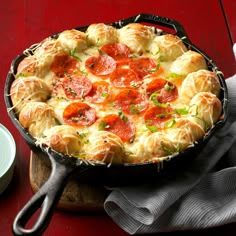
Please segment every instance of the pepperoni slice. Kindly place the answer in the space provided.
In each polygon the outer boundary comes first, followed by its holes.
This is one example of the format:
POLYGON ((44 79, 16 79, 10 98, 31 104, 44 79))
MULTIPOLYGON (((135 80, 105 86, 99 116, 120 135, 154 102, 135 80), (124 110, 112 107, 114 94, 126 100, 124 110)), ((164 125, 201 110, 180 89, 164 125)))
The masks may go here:
POLYGON ((85 65, 88 71, 95 75, 99 76, 103 76, 108 75, 112 73, 116 67, 116 63, 114 59, 112 57, 103 55, 99 55, 98 57, 92 56, 94 57, 90 57, 86 60, 85 65))
POLYGON ((115 107, 119 109, 122 109, 122 112, 129 114, 138 114, 142 112, 147 109, 148 104, 144 95, 138 91, 134 89, 125 89, 123 90, 115 96, 115 107))
POLYGON ((169 107, 154 106, 156 107, 152 107, 147 110, 144 115, 145 124, 149 126, 157 126, 161 128, 165 127, 164 126, 164 122, 168 121, 169 120, 174 117, 174 111, 171 107, 167 106, 169 107))
POLYGON ((113 58, 117 61, 123 60, 129 58, 131 51, 129 47, 122 43, 109 43, 111 44, 107 44, 102 47, 101 50, 113 58))
POLYGON ((73 99, 80 99, 84 97, 89 93, 92 88, 92 84, 90 80, 85 76, 69 76, 71 77, 66 77, 63 82, 63 88, 65 93, 68 98, 73 99))
POLYGON ((65 109, 63 113, 63 118, 65 122, 66 123, 73 126, 79 126, 77 127, 85 126, 89 126, 93 124, 95 122, 96 118, 96 114, 95 109, 94 109, 87 104, 85 103, 79 102, 75 102, 70 104, 65 108, 65 109))
POLYGON ((148 58, 138 58, 140 59, 132 60, 129 64, 130 69, 134 70, 140 78, 144 78, 143 77, 154 72, 156 72, 157 69, 158 71, 158 66, 156 61, 154 59, 148 58))
POLYGON ((92 88, 88 95, 84 98, 90 102, 95 103, 99 103, 97 104, 103 103, 108 100, 109 90, 109 84, 107 82, 103 81, 97 81, 92 84, 92 88))
POLYGON ((158 101, 161 103, 165 103, 173 101, 178 97, 178 90, 176 86, 169 82, 168 82, 162 90, 161 88, 160 95, 158 97, 158 101))
POLYGON ((63 54, 60 54, 56 55, 50 67, 51 70, 59 77, 63 77, 67 74, 71 75, 78 70, 79 70, 79 63, 75 58, 70 56, 67 54, 61 53, 63 54))
POLYGON ((167 82, 165 79, 157 78, 159 79, 155 79, 153 80, 148 84, 147 85, 146 91, 148 95, 150 95, 155 92, 160 92, 160 90, 164 87, 167 82))
POLYGON ((121 138, 124 142, 132 142, 135 132, 135 127, 133 123, 126 118, 127 117, 122 116, 122 119, 119 115, 113 114, 108 114, 110 115, 106 115, 101 121, 99 127, 100 130, 103 130, 111 132, 115 134, 121 138))
POLYGON ((178 90, 176 86, 172 83, 160 78, 152 81, 147 85, 146 91, 148 95, 150 95, 154 93, 156 93, 156 95, 155 96, 159 103, 165 103, 173 101, 178 97, 178 90))
POLYGON ((117 68, 117 69, 113 71, 113 72, 110 76, 110 80, 115 87, 141 87, 139 86, 143 83, 142 82, 134 71, 127 68, 117 68))
POLYGON ((163 67, 159 66, 160 67, 156 66, 158 67, 152 71, 154 72, 151 72, 151 75, 156 77, 160 76, 161 72, 162 74, 164 70, 163 67))

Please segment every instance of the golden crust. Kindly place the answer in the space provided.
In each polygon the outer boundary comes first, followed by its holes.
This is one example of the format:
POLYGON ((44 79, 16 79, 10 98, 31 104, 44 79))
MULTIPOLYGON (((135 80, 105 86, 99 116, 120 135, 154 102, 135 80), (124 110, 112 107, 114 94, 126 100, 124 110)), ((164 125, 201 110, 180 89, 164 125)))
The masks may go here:
POLYGON ((204 123, 204 129, 207 130, 213 126, 219 119, 222 111, 222 105, 220 100, 214 94, 206 92, 200 92, 193 97, 190 103, 191 111, 190 109, 190 114, 194 117, 196 122, 203 126, 204 123))
POLYGON ((80 31, 73 29, 69 30, 66 30, 61 33, 60 34, 57 40, 61 45, 64 49, 70 53, 73 53, 80 52, 86 49, 87 48, 86 35, 86 34, 80 31))
POLYGON ((58 124, 54 110, 45 103, 43 102, 28 102, 21 111, 19 115, 19 121, 24 128, 28 129, 29 133, 34 137, 40 137, 43 135, 44 131, 54 126, 58 125, 58 124))
POLYGON ((89 142, 86 147, 85 151, 86 155, 86 159, 90 160, 101 161, 107 163, 112 163, 116 164, 123 163, 125 158, 125 151, 123 143, 121 139, 116 135, 112 133, 105 131, 100 131, 90 136, 89 141, 89 142))
POLYGON ((191 146, 198 140, 202 138, 203 137, 205 133, 201 126, 187 118, 179 118, 181 119, 177 119, 175 125, 167 131, 167 136, 172 144, 176 149, 176 151, 182 151, 191 146))
POLYGON ((132 156, 128 158, 128 162, 144 162, 149 160, 156 159, 163 157, 168 156, 176 151, 176 149, 167 136, 166 133, 157 132, 155 133, 151 133, 140 138, 140 143, 138 143, 134 149, 134 153, 132 156))
POLYGON ((38 69, 36 63, 37 65, 36 61, 36 58, 33 56, 27 56, 29 57, 25 57, 19 64, 17 70, 17 76, 19 77, 23 76, 23 77, 36 75, 38 73, 38 69))
POLYGON ((152 133, 147 134, 140 138, 140 143, 135 147, 136 151, 135 151, 134 155, 128 158, 129 162, 132 160, 132 162, 146 162, 144 161, 159 159, 164 157, 169 156, 184 150, 188 147, 192 146, 195 142, 201 138, 205 133, 201 126, 187 118, 183 118, 179 119, 176 119, 176 121, 172 128, 167 129, 165 132, 158 132, 152 133))
POLYGON ((43 77, 47 76, 50 71, 50 66, 53 60, 55 55, 59 53, 64 51, 60 44, 58 43, 56 39, 51 38, 47 38, 44 40, 35 47, 35 49, 28 49, 24 51, 24 54, 28 57, 26 57, 19 63, 16 76, 18 77, 22 77, 36 76, 40 78, 45 78, 43 77))
POLYGON ((131 23, 118 30, 119 34, 119 42, 126 44, 133 52, 140 53, 140 54, 144 53, 148 49, 148 45, 154 37, 155 35, 152 28, 138 23, 131 23))
POLYGON ((155 43, 158 45, 160 52, 159 51, 161 59, 165 61, 172 61, 179 57, 180 56, 185 52, 187 51, 187 49, 186 47, 179 37, 176 36, 171 34, 166 34, 168 35, 157 36, 154 38, 153 43, 155 43))
POLYGON ((44 102, 49 98, 51 94, 51 90, 50 89, 44 81, 36 77, 22 77, 13 81, 12 86, 11 84, 10 94, 14 109, 15 109, 17 113, 19 113, 25 105, 29 102, 33 101, 44 102))
POLYGON ((47 38, 40 43, 34 52, 33 58, 34 57, 35 66, 34 66, 36 71, 35 75, 41 78, 45 77, 50 71, 50 66, 53 61, 55 56, 60 53, 64 53, 64 49, 56 39, 51 38, 47 38))
POLYGON ((207 65, 205 60, 203 56, 200 54, 194 51, 189 50, 177 58, 172 64, 170 70, 173 73, 184 76, 188 76, 186 75, 192 72, 197 71, 201 69, 207 69, 207 65))
POLYGON ((180 94, 181 98, 186 99, 187 101, 192 99, 194 95, 195 95, 200 92, 209 92, 216 95, 218 97, 220 93, 221 86, 218 78, 216 74, 215 73, 208 70, 198 70, 200 71, 190 73, 187 75, 182 84, 181 90, 180 94))
POLYGON ((39 140, 41 144, 45 144, 57 151, 64 154, 69 155, 76 156, 80 155, 80 150, 82 145, 82 141, 77 130, 72 127, 73 126, 65 125, 56 125, 58 126, 54 126, 49 129, 45 130, 44 135, 40 140, 39 138, 39 140))
POLYGON ((92 24, 88 27, 86 33, 89 46, 90 45, 101 46, 105 44, 112 43, 114 43, 118 41, 117 29, 111 26, 102 23, 98 23, 96 24, 92 24))

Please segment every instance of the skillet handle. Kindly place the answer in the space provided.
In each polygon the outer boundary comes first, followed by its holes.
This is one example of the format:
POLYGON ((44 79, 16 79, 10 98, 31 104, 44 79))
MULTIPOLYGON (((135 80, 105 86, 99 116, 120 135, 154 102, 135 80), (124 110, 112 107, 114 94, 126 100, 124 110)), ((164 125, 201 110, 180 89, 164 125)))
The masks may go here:
POLYGON ((49 154, 51 161, 52 167, 52 171, 50 176, 44 184, 34 195, 18 214, 15 219, 13 223, 13 227, 12 228, 14 235, 41 235, 45 230, 49 224, 53 214, 55 208, 58 202, 69 177, 73 170, 73 168, 67 166, 55 161, 54 162, 49 154), (26 228, 26 224, 28 223, 30 219, 33 215, 39 208, 40 210, 40 214, 36 220, 31 228, 26 228))
POLYGON ((136 22, 145 22, 162 26, 166 27, 170 29, 174 29, 176 33, 176 35, 182 39, 184 39, 184 41, 191 44, 191 42, 188 37, 183 27, 178 21, 165 17, 149 14, 138 14, 140 15, 133 16, 131 17, 120 21, 120 22, 117 23, 122 26, 129 24, 127 23, 136 22))

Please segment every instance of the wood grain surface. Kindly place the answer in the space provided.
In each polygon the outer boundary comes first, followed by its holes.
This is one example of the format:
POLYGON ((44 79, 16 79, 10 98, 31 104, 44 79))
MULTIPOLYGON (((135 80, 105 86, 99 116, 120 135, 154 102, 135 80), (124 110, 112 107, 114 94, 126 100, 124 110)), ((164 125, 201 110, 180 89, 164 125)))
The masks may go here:
MULTIPOLYGON (((103 211, 103 204, 108 192, 103 186, 94 185, 90 185, 83 183, 79 183, 77 179, 71 177, 68 182, 64 190, 57 207, 58 209, 77 212, 78 211, 103 211)), ((39 189, 47 180, 51 172, 50 164, 48 160, 45 160, 45 156, 41 156, 40 154, 31 152, 29 170, 30 183, 32 188, 34 192, 38 191, 39 189)))

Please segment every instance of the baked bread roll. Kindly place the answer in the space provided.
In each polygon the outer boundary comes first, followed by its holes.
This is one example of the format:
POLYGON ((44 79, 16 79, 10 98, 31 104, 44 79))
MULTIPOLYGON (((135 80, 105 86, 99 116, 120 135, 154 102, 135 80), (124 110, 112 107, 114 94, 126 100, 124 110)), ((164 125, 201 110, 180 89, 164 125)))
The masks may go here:
POLYGON ((92 24, 88 27, 86 33, 89 46, 90 45, 100 46, 106 44, 110 43, 114 43, 118 41, 117 29, 111 26, 102 23, 98 23, 96 24, 92 24))
MULTIPOLYGON (((50 71, 50 66, 55 56, 59 53, 61 53, 65 51, 57 41, 56 39, 51 38, 47 38, 41 42, 36 48, 33 52, 33 56, 30 56, 31 60, 27 60, 28 64, 28 65, 25 63, 26 70, 28 67, 35 72, 32 74, 40 78, 44 78, 50 71)), ((18 67, 18 69, 17 74, 21 74, 24 73, 23 67, 18 67)))
POLYGON ((176 123, 173 126, 173 127, 167 130, 167 136, 172 144, 175 148, 175 152, 177 153, 177 152, 185 150, 187 148, 192 146, 195 142, 203 137, 205 133, 203 128, 201 126, 187 118, 179 118, 181 119, 176 119, 176 123))
POLYGON ((43 137, 39 139, 39 143, 48 145, 50 147, 59 152, 67 155, 71 155, 77 157, 82 157, 81 152, 81 146, 82 140, 78 133, 76 129, 75 130, 72 126, 66 125, 56 125, 58 126, 54 126, 49 129, 45 130, 43 133, 43 137))
MULTIPOLYGON (((145 162, 145 161, 158 159, 162 157, 167 157, 184 150, 194 144, 194 142, 200 139, 204 135, 204 131, 201 126, 194 122, 186 118, 179 118, 181 119, 176 119, 175 123, 172 127, 165 130, 165 132, 157 132, 149 134, 143 135, 143 137, 140 137, 140 141, 138 145, 135 146, 134 158, 133 162, 145 162)), ((129 162, 131 162, 131 158, 129 156, 129 162)))
POLYGON ((173 73, 180 75, 185 76, 190 73, 202 69, 207 69, 207 65, 205 60, 203 56, 200 54, 194 51, 189 50, 177 58, 172 64, 170 68, 170 71, 173 73))
POLYGON ((196 122, 200 125, 201 125, 204 130, 207 130, 213 126, 219 119, 222 111, 222 105, 220 100, 214 94, 206 92, 200 92, 193 97, 190 103, 190 114, 195 122, 196 122))
POLYGON ((28 129, 29 133, 34 137, 41 137, 46 130, 54 126, 58 125, 58 121, 57 119, 54 111, 50 106, 43 102, 28 102, 23 108, 20 113, 19 116, 19 121, 24 128, 28 129))
POLYGON ((155 35, 153 30, 151 27, 147 26, 137 23, 131 23, 118 30, 119 34, 119 42, 123 43, 129 47, 132 51, 140 54, 144 53, 148 49, 147 47, 148 45, 154 37, 155 35))
POLYGON ((86 159, 90 160, 101 161, 109 164, 114 163, 114 164, 123 163, 125 158, 125 151, 123 143, 121 139, 116 135, 112 133, 105 131, 99 131, 90 136, 89 141, 85 148, 86 158, 86 159))
POLYGON ((69 52, 71 54, 80 52, 86 49, 87 48, 86 35, 86 34, 80 31, 73 29, 69 30, 66 30, 62 32, 59 36, 57 40, 61 45, 64 49, 64 50, 69 52))
POLYGON ((126 161, 129 162, 145 162, 145 161, 157 159, 161 157, 165 157, 170 155, 174 153, 176 151, 176 147, 171 143, 169 138, 167 137, 166 133, 158 132, 154 133, 152 133, 147 135, 143 135, 140 139, 140 140, 139 144, 135 146, 133 151, 134 153, 133 158, 132 156, 126 161))
POLYGON ((195 95, 200 92, 209 92, 214 94, 218 97, 220 93, 221 87, 219 80, 217 76, 214 72, 207 70, 198 70, 200 71, 193 72, 187 75, 182 84, 181 90, 180 94, 181 98, 185 99, 186 101, 190 101, 193 97, 195 95))
POLYGON ((32 76, 40 74, 38 71, 36 59, 34 56, 30 55, 31 56, 26 57, 20 62, 18 66, 17 71, 16 77, 20 78, 21 77, 25 77, 32 76))
POLYGON ((171 34, 165 34, 167 35, 156 36, 153 41, 152 43, 156 43, 158 46, 160 51, 159 51, 161 59, 164 61, 172 61, 179 57, 180 56, 185 52, 187 51, 187 49, 186 47, 179 37, 176 36, 171 34))
POLYGON ((19 113, 25 105, 29 102, 37 101, 38 102, 44 102, 50 97, 51 93, 51 91, 47 84, 42 80, 36 77, 22 77, 13 81, 12 86, 11 84, 10 94, 13 105, 14 110, 15 109, 16 113, 19 113))

